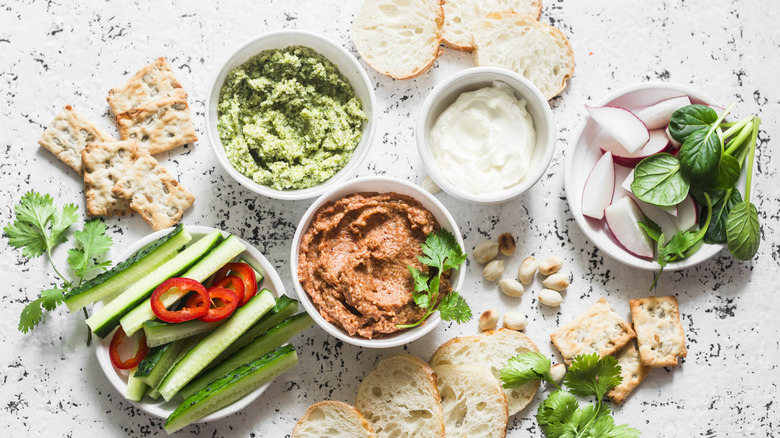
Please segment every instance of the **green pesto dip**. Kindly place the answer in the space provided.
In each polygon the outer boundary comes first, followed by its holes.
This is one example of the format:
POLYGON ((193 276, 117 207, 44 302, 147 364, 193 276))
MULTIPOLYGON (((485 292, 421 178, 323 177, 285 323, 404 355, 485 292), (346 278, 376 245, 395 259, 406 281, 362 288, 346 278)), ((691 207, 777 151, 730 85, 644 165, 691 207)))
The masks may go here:
POLYGON ((269 50, 259 53, 229 73, 220 92, 218 107, 218 131, 229 161, 241 173, 258 183, 278 190, 291 189, 303 189, 315 186, 330 178, 347 164, 362 137, 362 127, 367 118, 347 79, 340 73, 334 64, 311 48, 300 46, 291 46, 284 49, 269 50))

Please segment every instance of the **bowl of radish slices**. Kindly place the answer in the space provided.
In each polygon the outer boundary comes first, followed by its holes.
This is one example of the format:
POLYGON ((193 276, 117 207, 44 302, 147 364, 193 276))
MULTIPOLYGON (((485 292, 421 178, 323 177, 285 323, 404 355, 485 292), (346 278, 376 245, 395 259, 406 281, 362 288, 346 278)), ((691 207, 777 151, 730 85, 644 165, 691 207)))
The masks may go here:
MULTIPOLYGON (((572 214, 587 237, 609 256, 627 265, 646 270, 660 270, 657 260, 658 244, 642 225, 650 221, 658 226, 667 243, 677 232, 693 231, 699 228, 700 208, 691 195, 672 205, 654 205, 641 201, 632 190, 636 166, 645 159, 658 154, 677 155, 681 145, 670 135, 669 126, 672 114, 678 109, 694 104, 709 106, 719 114, 725 110, 704 94, 685 86, 666 83, 643 83, 615 91, 597 103, 586 106, 587 116, 578 127, 566 153, 564 177, 565 190, 572 214)), ((685 258, 667 264, 664 269, 675 270, 688 268, 712 257, 725 248, 724 244, 701 244, 689 250, 685 258)))

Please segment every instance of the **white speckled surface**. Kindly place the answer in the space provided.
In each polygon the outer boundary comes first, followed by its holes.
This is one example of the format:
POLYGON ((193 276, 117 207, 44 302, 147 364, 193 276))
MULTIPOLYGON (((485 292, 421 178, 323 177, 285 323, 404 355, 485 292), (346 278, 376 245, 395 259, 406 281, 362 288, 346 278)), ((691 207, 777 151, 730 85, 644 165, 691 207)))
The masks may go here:
MULTIPOLYGON (((726 254, 690 270, 663 275, 657 293, 678 296, 690 355, 677 369, 656 369, 615 413, 618 422, 629 422, 649 436, 778 436, 780 407, 775 399, 780 386, 780 310, 776 282, 780 262, 778 145, 769 138, 779 138, 780 90, 776 77, 780 67, 780 7, 776 1, 742 0, 632 1, 610 0, 546 0, 541 19, 562 28, 574 46, 578 69, 566 92, 552 103, 558 129, 558 151, 546 176, 526 195, 501 206, 473 207, 443 194, 437 195, 458 219, 469 250, 481 240, 509 230, 519 239, 519 254, 507 263, 507 272, 514 272, 524 255, 560 255, 574 278, 560 309, 540 309, 535 297, 539 282, 521 300, 502 297, 495 286, 481 283, 480 268, 471 263, 463 292, 477 314, 489 307, 520 310, 531 319, 526 332, 548 356, 560 358, 549 342, 549 333, 603 295, 627 318, 629 299, 644 296, 652 274, 627 268, 604 256, 584 237, 569 214, 563 190, 562 153, 588 102, 599 99, 609 91, 638 82, 659 80, 690 84, 725 104, 736 100, 738 116, 756 112, 763 120, 757 157, 755 203, 759 209, 764 239, 757 260, 739 263, 726 254)), ((75 202, 85 211, 80 177, 35 143, 58 109, 69 103, 116 133, 105 99, 107 91, 154 58, 166 55, 187 91, 200 141, 157 157, 198 199, 184 217, 184 223, 222 227, 251 241, 278 268, 291 294, 288 258, 293 229, 310 202, 283 202, 257 197, 230 180, 219 167, 205 138, 203 112, 206 88, 228 51, 252 36, 277 28, 297 28, 323 33, 355 53, 348 31, 359 1, 186 1, 170 2, 0 1, 0 199, 0 222, 7 224, 22 193, 31 189, 52 193, 59 204, 75 202)), ((42 258, 28 261, 1 239, 0 270, 7 280, 2 296, 0 376, 0 430, 3 436, 165 436, 160 421, 133 408, 106 382, 84 341, 83 317, 58 309, 34 332, 24 335, 15 330, 23 304, 55 280, 42 258)), ((454 336, 476 332, 476 321, 462 326, 444 324, 420 342, 386 351, 359 350, 314 329, 294 339, 302 364, 278 379, 259 402, 226 420, 186 428, 180 435, 281 437, 286 435, 309 404, 326 399, 353 402, 360 380, 381 357, 407 351, 427 359, 438 344, 454 336)), ((380 116, 376 142, 359 175, 389 175, 418 182, 425 176, 416 151, 413 128, 422 100, 438 80, 472 64, 470 55, 448 50, 429 74, 401 83, 367 70, 376 88, 380 116)), ((138 216, 106 221, 117 244, 112 253, 151 231, 138 216)), ((533 416, 542 393, 528 409, 511 418, 509 436, 542 436, 533 416)), ((65 245, 54 256, 64 266, 65 245)))

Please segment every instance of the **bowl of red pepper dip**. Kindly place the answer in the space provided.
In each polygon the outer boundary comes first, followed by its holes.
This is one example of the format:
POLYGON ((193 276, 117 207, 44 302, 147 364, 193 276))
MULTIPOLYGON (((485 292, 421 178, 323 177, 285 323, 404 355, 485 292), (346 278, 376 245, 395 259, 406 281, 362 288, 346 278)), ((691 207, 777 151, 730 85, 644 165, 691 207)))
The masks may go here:
MULTIPOLYGON (((417 322, 425 313, 425 309, 416 306, 412 298, 414 284, 406 266, 412 266, 424 272, 429 269, 416 259, 422 252, 421 245, 429 234, 443 227, 453 232, 462 248, 463 242, 453 218, 434 197, 413 184, 392 178, 372 177, 349 181, 323 195, 307 210, 296 232, 291 253, 292 274, 298 298, 317 324, 331 334, 351 344, 379 348, 402 345, 420 337, 434 329, 440 320, 437 312, 416 328, 401 329, 397 326, 417 322)), ((462 267, 442 277, 441 290, 444 295, 463 281, 465 271, 462 267)))

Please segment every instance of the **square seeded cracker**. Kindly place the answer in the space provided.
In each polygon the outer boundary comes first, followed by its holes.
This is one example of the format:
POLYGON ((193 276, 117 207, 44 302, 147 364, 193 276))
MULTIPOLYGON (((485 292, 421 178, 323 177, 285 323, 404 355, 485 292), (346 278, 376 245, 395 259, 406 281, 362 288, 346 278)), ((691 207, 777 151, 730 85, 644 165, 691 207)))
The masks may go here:
POLYGON ((110 90, 108 95, 107 100, 114 114, 118 115, 126 111, 149 102, 151 100, 170 96, 181 90, 182 86, 176 78, 170 65, 164 57, 160 57, 140 70, 123 84, 110 90))
POLYGON ((121 179, 112 187, 112 193, 121 198, 129 200, 132 208, 139 213, 151 226, 155 230, 161 230, 175 225, 180 219, 184 211, 191 206, 195 199, 193 195, 176 181, 147 151, 140 151, 138 157, 121 179))
POLYGON ((189 107, 186 100, 187 94, 180 90, 171 96, 160 98, 117 115, 117 121, 120 134, 123 140, 137 140, 140 150, 146 150, 151 154, 157 154, 198 140, 191 118, 189 107))
POLYGON ((80 174, 82 173, 82 152, 88 142, 107 142, 115 139, 69 105, 67 105, 55 117, 45 130, 38 142, 43 147, 49 151, 80 174))
POLYGON ((652 296, 636 300, 629 301, 634 328, 636 332, 640 358, 644 365, 652 367, 677 366, 679 357, 687 357, 684 332, 679 317, 679 306, 676 298, 672 296, 656 297, 652 296))
POLYGON ((621 375, 623 379, 620 385, 616 386, 606 394, 614 403, 618 404, 622 403, 629 394, 638 386, 651 370, 652 368, 643 365, 640 359, 638 350, 635 341, 632 340, 614 355, 618 362, 621 368, 621 375))
POLYGON ((89 143, 82 152, 82 160, 86 197, 87 212, 94 216, 128 215, 133 211, 128 200, 117 197, 112 193, 112 188, 122 177, 138 157, 138 149, 135 141, 115 141, 100 143, 89 143))
POLYGON ((566 363, 570 364, 573 358, 581 354, 590 354, 596 351, 602 357, 615 353, 637 335, 632 328, 609 304, 605 298, 601 298, 598 302, 589 307, 584 314, 557 329, 550 337, 553 343, 561 353, 566 363))

